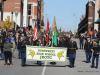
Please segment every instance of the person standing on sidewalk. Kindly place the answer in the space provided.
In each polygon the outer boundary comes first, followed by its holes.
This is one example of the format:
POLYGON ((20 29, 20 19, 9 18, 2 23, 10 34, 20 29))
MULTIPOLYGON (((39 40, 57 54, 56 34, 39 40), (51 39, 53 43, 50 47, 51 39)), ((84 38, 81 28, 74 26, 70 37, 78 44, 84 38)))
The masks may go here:
POLYGON ((92 51, 93 43, 90 39, 90 36, 87 36, 87 41, 85 43, 84 47, 84 51, 86 54, 86 63, 90 63, 90 60, 92 55, 92 51))
POLYGON ((97 43, 97 41, 94 42, 94 47, 92 48, 93 52, 92 63, 91 69, 92 68, 94 68, 94 62, 94 61, 96 57, 96 67, 95 68, 99 68, 98 67, 99 55, 99 47, 97 43))
POLYGON ((1 48, 1 59, 4 60, 5 60, 4 50, 3 46, 6 41, 6 36, 4 36, 2 37, 1 48))
POLYGON ((81 45, 83 50, 84 38, 83 34, 82 33, 80 37, 79 36, 80 44, 80 48, 81 50, 81 45))
POLYGON ((5 61, 5 65, 7 66, 8 65, 7 61, 9 57, 10 66, 14 65, 12 63, 12 59, 11 61, 12 57, 11 48, 13 48, 12 44, 8 41, 10 41, 9 38, 7 38, 5 43, 4 44, 4 49, 5 61))

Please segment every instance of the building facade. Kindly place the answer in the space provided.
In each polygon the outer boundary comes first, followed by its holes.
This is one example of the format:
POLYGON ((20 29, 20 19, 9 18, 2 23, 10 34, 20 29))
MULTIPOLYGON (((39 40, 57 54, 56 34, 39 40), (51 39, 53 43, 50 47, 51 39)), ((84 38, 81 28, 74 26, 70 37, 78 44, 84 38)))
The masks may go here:
MULTIPOLYGON (((8 15, 9 17, 10 15, 10 20, 15 22, 16 21, 15 12, 17 11, 18 12, 17 21, 17 25, 19 26, 23 26, 23 8, 24 0, 8 0, 4 1, 3 15, 3 20, 4 22, 8 15)), ((0 12, 0 18, 1 16, 1 10, 0 12)), ((0 4, 1 4, 1 0, 0 0, 0 4)), ((1 17, 0 19, 1 21, 1 17)))
POLYGON ((41 0, 29 0, 28 5, 28 13, 29 17, 28 22, 29 20, 29 25, 33 27, 34 28, 35 23, 34 25, 35 21, 37 24, 37 28, 39 32, 42 22, 41 24, 41 20, 44 20, 43 13, 44 8, 43 1, 41 0), (42 6, 43 6, 43 7, 42 8, 42 6))
MULTIPOLYGON (((10 20, 17 23, 18 26, 26 27, 31 26, 34 28, 35 22, 37 23, 38 32, 40 30, 40 26, 43 26, 44 24, 44 13, 43 15, 44 11, 43 13, 44 7, 44 1, 42 0, 8 0, 4 1, 3 16, 3 20, 4 22, 8 15, 9 17, 10 15, 10 20), (17 21, 16 18, 15 13, 17 11, 18 12, 17 21)), ((1 11, 0 13, 0 18, 1 16, 1 11)), ((1 1, 2 0, 0 0, 0 5, 1 3, 1 1)), ((1 9, 1 4, 0 6, 1 9)))
POLYGON ((89 1, 86 5, 86 15, 84 19, 79 23, 78 28, 78 33, 84 33, 85 31, 89 31, 93 30, 93 27, 91 27, 91 24, 93 24, 93 19, 94 21, 93 17, 94 19, 93 14, 94 12, 93 11, 94 7, 92 3, 93 3, 93 1, 89 1))
POLYGON ((79 25, 78 25, 78 31, 79 33, 82 33, 86 31, 94 31, 94 30, 97 30, 98 31, 100 30, 100 24, 99 23, 94 23, 98 21, 100 17, 100 15, 99 15, 99 9, 100 9, 100 0, 94 0, 94 1, 90 1, 87 3, 87 5, 86 5, 86 15, 88 14, 88 16, 87 16, 79 23, 79 25), (86 21, 84 22, 84 20, 87 20, 87 23, 85 23, 86 21), (87 25, 84 25, 84 23, 87 25), (88 25, 88 26, 87 26, 88 25), (82 27, 83 26, 83 27, 82 27))

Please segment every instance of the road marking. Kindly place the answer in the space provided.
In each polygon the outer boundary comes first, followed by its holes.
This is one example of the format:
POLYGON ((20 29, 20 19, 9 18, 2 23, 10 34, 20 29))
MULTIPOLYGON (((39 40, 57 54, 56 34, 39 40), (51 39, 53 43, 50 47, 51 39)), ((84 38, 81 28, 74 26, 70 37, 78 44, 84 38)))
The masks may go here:
POLYGON ((41 75, 44 75, 45 73, 47 62, 46 60, 45 65, 44 67, 41 75))

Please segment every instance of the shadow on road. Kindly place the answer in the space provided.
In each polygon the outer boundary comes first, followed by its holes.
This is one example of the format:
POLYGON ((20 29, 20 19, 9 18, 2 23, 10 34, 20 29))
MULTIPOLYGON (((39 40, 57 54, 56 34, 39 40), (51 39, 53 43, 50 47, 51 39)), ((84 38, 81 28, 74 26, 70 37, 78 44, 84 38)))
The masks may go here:
POLYGON ((32 65, 26 64, 26 67, 43 67, 43 66, 50 67, 66 67, 66 66, 54 65, 41 65, 41 66, 37 65, 32 65))

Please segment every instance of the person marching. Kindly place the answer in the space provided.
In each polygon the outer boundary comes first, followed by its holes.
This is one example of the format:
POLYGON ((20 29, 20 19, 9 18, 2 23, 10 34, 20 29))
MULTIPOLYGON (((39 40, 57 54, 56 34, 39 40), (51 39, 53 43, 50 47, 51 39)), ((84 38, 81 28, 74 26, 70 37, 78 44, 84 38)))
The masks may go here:
POLYGON ((81 45, 83 50, 84 38, 83 34, 82 33, 79 38, 80 42, 80 48, 81 50, 81 45))
MULTIPOLYGON (((39 40, 39 46, 43 46, 43 41, 42 43, 41 38, 39 38, 38 42, 39 40)), ((40 60, 39 62, 39 66, 41 66, 42 65, 40 60)))
POLYGON ((74 41, 74 37, 72 35, 71 38, 68 44, 68 49, 69 55, 70 67, 69 65, 70 68, 74 67, 75 60, 76 54, 76 50, 78 49, 76 41, 74 41))
POLYGON ((92 57, 92 52, 93 42, 91 41, 89 36, 87 36, 87 41, 85 43, 84 48, 84 52, 86 52, 86 63, 90 63, 91 55, 92 57))
POLYGON ((24 67, 26 62, 26 45, 31 45, 29 43, 29 39, 28 38, 26 39, 25 37, 24 39, 21 43, 21 48, 22 60, 22 67, 24 67))
POLYGON ((94 42, 94 47, 92 48, 93 52, 92 63, 91 69, 92 68, 94 68, 94 67, 94 61, 96 57, 96 67, 95 68, 99 68, 98 67, 99 55, 99 44, 98 46, 97 41, 94 42))
POLYGON ((59 37, 57 37, 57 47, 61 47, 61 42, 59 37))

